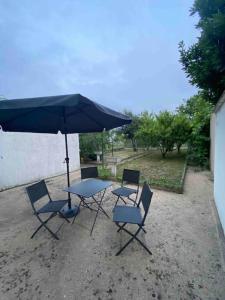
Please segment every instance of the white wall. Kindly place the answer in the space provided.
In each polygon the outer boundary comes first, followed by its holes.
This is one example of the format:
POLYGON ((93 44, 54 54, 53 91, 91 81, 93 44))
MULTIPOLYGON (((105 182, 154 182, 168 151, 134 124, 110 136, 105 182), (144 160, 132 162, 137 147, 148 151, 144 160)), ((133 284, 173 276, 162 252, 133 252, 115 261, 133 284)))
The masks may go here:
MULTIPOLYGON (((0 189, 2 189, 30 182, 36 180, 64 173, 66 172, 66 164, 63 162, 65 158, 65 142, 64 135, 60 134, 48 134, 26 133, 16 133, 4 132, 0 130, 0 189)), ((70 171, 77 170, 80 168, 79 148, 79 139, 77 134, 68 135, 68 140, 70 163, 70 171)))
MULTIPOLYGON (((216 112, 215 121, 215 146, 214 169, 214 196, 221 223, 223 227, 224 233, 225 231, 225 101, 223 101, 219 108, 216 112)), ((225 95, 222 96, 225 97, 225 95)))
POLYGON ((210 121, 210 169, 213 175, 214 175, 214 167, 215 151, 215 126, 216 114, 214 113, 212 113, 210 121))

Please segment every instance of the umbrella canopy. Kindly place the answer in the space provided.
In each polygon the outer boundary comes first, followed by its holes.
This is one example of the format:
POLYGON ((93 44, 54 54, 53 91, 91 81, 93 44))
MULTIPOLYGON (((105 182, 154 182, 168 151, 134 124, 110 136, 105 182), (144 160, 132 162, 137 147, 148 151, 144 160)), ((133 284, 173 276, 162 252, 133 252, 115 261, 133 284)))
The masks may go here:
POLYGON ((79 94, 70 94, 72 95, 67 95, 44 97, 20 99, 8 100, 4 100, 0 101, 0 125, 4 131, 21 132, 52 133, 57 134, 59 131, 64 134, 71 133, 76 133, 99 132, 104 129, 109 130, 131 122, 130 118, 122 114, 97 103, 79 94))
MULTIPOLYGON (((72 133, 76 133, 99 132, 105 129, 108 130, 130 123, 131 119, 124 115, 99 104, 79 94, 74 94, 70 95, 66 95, 23 99, 5 100, 0 101, 0 125, 4 131, 19 132, 46 133, 50 133, 57 134, 60 130, 61 134, 65 134, 66 158, 65 159, 67 167, 67 180, 68 186, 70 186, 69 165, 69 160, 67 138, 67 134, 72 133)), ((71 217, 78 213, 78 208, 71 208, 71 202, 70 193, 68 193, 68 210, 63 210, 66 217, 71 217)))

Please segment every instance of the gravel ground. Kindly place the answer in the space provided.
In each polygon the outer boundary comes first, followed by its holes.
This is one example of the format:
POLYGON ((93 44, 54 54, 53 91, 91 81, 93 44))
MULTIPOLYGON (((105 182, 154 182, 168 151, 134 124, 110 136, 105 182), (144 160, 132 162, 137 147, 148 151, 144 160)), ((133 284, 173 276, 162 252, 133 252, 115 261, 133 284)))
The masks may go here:
MULTIPOLYGON (((103 215, 99 216, 91 238, 89 232, 95 214, 84 208, 73 225, 65 223, 59 233, 60 241, 54 240, 47 231, 41 230, 31 241, 30 236, 39 223, 32 214, 23 186, 0 192, 0 299, 19 299, 23 300, 42 299, 52 299, 56 300, 69 299, 80 300, 85 299, 136 299, 225 299, 225 272, 221 244, 218 237, 216 216, 213 209, 212 183, 208 172, 196 172, 189 170, 186 175, 184 195, 155 190, 146 224, 147 234, 140 234, 140 238, 148 245, 152 252, 152 257, 138 244, 134 241, 118 258, 114 255, 127 239, 126 233, 116 233, 116 226, 103 215)), ((66 194, 61 190, 65 185, 65 176, 48 179, 48 186, 53 198, 65 198, 66 194)), ((109 189, 105 198, 104 207, 111 216, 115 200, 109 189)), ((53 230, 64 221, 56 216, 49 224, 53 230)), ((77 198, 73 197, 73 202, 78 202, 77 198)), ((118 185, 114 184, 113 189, 118 185)))

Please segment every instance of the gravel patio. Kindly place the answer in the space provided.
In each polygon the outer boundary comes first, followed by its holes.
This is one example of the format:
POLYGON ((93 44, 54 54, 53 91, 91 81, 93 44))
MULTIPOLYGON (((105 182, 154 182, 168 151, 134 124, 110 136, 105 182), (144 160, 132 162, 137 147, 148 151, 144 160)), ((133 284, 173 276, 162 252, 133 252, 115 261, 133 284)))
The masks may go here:
MULTIPOLYGON (((17 299, 25 300, 40 299, 68 300, 93 299, 122 299, 173 299, 225 299, 225 273, 223 240, 219 239, 217 225, 218 220, 215 212, 212 191, 213 184, 209 172, 195 172, 190 168, 186 175, 184 195, 155 190, 146 224, 147 234, 139 235, 152 251, 153 255, 149 256, 141 246, 134 241, 118 258, 114 255, 127 239, 126 233, 116 233, 117 227, 103 215, 99 216, 91 238, 89 232, 94 216, 89 210, 83 209, 73 225, 65 223, 59 233, 60 240, 56 241, 44 229, 39 232, 32 241, 30 235, 39 224, 33 215, 23 186, 0 192, 0 300, 17 299)), ((53 199, 66 198, 66 193, 62 192, 62 188, 66 186, 66 179, 64 175, 46 180, 53 199)), ((111 216, 114 199, 109 189, 105 198, 104 207, 111 216)), ((64 221, 56 216, 49 225, 54 229, 64 221)), ((73 196, 73 203, 78 200, 73 196)), ((73 174, 75 179, 77 174, 73 174)))

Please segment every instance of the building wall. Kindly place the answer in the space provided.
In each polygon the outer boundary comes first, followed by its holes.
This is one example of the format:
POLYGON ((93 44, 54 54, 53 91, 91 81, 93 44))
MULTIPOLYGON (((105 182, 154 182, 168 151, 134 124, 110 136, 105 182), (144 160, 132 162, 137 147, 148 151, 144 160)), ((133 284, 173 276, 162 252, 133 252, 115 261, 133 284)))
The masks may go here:
POLYGON ((225 233, 225 100, 225 93, 219 102, 215 112, 215 146, 214 169, 214 196, 217 208, 221 223, 223 227, 225 233))
MULTIPOLYGON (((26 133, 16 133, 4 132, 0 130, 0 189, 11 187, 44 178, 65 173, 66 171, 66 164, 64 163, 65 155, 65 142, 64 135, 60 134, 48 134, 26 133)), ((77 134, 68 135, 68 140, 70 163, 70 171, 77 170, 80 168, 79 148, 79 139, 77 134)))
POLYGON ((216 114, 214 113, 212 113, 210 121, 210 169, 212 173, 213 175, 214 173, 214 167, 215 151, 215 124, 216 114))

